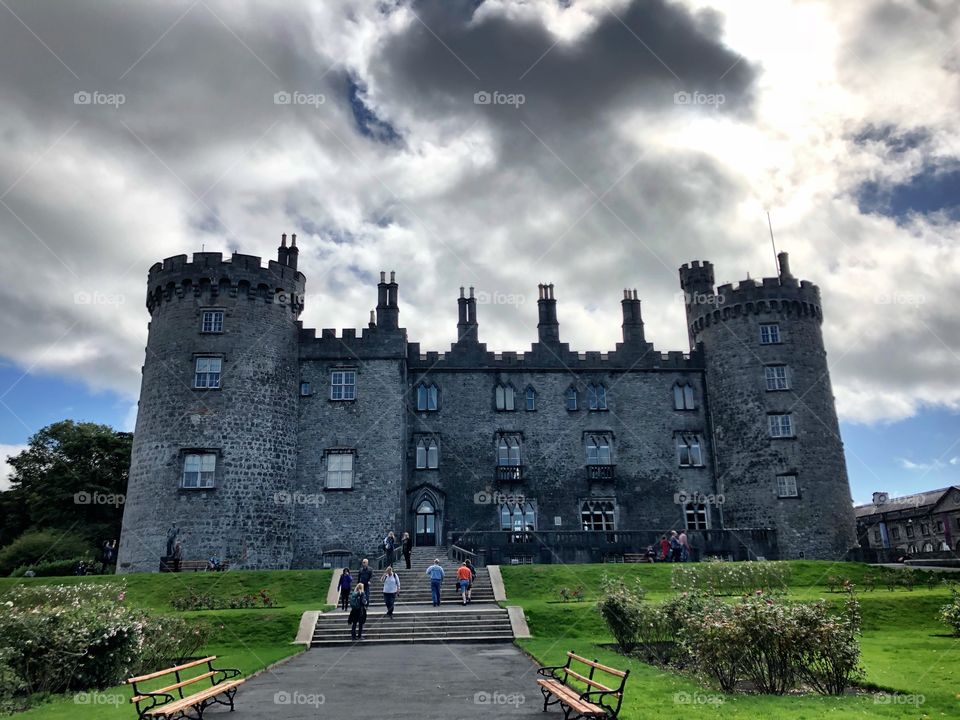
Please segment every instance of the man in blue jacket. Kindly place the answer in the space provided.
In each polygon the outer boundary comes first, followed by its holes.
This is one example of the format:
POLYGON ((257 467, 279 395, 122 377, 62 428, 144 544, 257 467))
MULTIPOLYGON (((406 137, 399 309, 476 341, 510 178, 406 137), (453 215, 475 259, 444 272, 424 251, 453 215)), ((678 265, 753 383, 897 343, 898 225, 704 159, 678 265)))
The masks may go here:
POLYGON ((431 587, 433 606, 440 606, 440 595, 441 583, 444 577, 444 571, 440 564, 440 559, 435 559, 434 564, 427 568, 426 573, 431 579, 431 587))

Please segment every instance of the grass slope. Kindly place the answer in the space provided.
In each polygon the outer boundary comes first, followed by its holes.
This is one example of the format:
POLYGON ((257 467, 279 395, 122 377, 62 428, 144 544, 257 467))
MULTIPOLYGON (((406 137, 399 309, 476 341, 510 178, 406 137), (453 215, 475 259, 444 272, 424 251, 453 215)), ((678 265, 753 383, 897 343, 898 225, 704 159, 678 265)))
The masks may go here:
MULTIPOLYGON (((631 584, 637 578, 653 602, 670 597, 670 565, 595 565, 502 567, 509 603, 523 606, 534 638, 517 642, 543 664, 563 664, 568 649, 630 671, 622 716, 626 720, 645 718, 684 719, 713 717, 754 719, 873 718, 960 717, 960 639, 950 637, 936 618, 940 607, 949 599, 949 592, 944 588, 889 591, 885 588, 859 594, 863 611, 862 661, 868 685, 909 696, 897 698, 873 694, 845 697, 726 695, 703 685, 692 678, 662 670, 626 657, 602 646, 614 642, 594 607, 604 574, 623 576, 631 584), (557 588, 583 586, 586 600, 581 603, 558 603, 557 588)), ((843 596, 827 591, 826 580, 830 575, 842 575, 857 584, 867 573, 878 575, 877 570, 864 565, 793 561, 789 598, 807 600, 819 598, 840 603, 843 596)), ((533 677, 529 697, 539 697, 533 677)))

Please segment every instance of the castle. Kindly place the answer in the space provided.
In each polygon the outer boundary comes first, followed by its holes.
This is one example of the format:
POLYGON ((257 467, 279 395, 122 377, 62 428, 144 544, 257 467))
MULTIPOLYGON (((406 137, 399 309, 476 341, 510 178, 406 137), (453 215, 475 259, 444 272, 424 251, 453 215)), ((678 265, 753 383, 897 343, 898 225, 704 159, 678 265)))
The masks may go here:
POLYGON ((696 556, 713 554, 737 558, 840 558, 856 544, 854 514, 822 337, 820 289, 792 276, 786 253, 779 254, 779 276, 716 287, 709 262, 685 264, 678 273, 686 304, 690 352, 660 352, 646 339, 637 291, 623 291, 623 339, 611 352, 575 352, 561 338, 553 285, 539 286, 537 340, 526 352, 490 353, 480 339, 476 296, 461 288, 456 341, 447 352, 422 351, 400 325, 398 287, 394 274, 381 273, 376 309, 364 330, 305 329, 298 320, 304 306, 305 276, 297 270, 299 248, 284 236, 275 262, 248 255, 203 252, 171 257, 150 267, 146 305, 151 316, 119 555, 119 572, 156 571, 176 540, 189 560, 217 556, 238 568, 304 568, 337 565, 377 552, 386 530, 409 531, 418 546, 437 545, 475 553, 488 563, 621 560, 644 549, 672 529, 686 529, 696 556))

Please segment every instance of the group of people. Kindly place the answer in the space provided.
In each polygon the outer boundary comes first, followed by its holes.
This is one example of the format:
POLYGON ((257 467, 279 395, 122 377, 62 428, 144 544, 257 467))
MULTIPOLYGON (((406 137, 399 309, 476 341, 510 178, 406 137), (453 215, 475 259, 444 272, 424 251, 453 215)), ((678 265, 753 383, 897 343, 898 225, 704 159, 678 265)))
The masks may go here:
POLYGON ((679 534, 676 530, 672 530, 669 536, 663 534, 659 542, 659 553, 656 558, 658 561, 675 562, 688 562, 691 558, 691 550, 686 532, 681 530, 679 534))
MULTIPOLYGON (((347 621, 351 626, 351 639, 356 640, 363 640, 363 631, 370 602, 370 589, 375 574, 367 559, 363 559, 354 584, 354 578, 349 567, 344 567, 338 580, 339 608, 349 612, 347 621)), ((394 570, 391 562, 379 578, 382 589, 387 618, 393 618, 396 601, 400 591, 400 577, 394 570)), ((468 560, 463 562, 457 570, 457 586, 463 605, 470 604, 472 587, 476 577, 476 570, 468 560)), ((441 602, 440 589, 445 576, 445 572, 438 557, 431 566, 427 568, 426 575, 430 578, 433 606, 439 606, 441 602)), ((410 550, 403 549, 407 569, 410 569, 410 550)), ((393 532, 383 541, 386 548, 393 532)), ((404 533, 404 549, 409 536, 404 533)), ((388 561, 392 558, 387 554, 388 561)))
POLYGON ((411 569, 412 540, 408 532, 403 533, 400 543, 398 543, 394 532, 390 531, 384 538, 381 548, 384 552, 387 566, 393 566, 396 558, 396 553, 398 549, 402 555, 405 562, 406 569, 411 569))

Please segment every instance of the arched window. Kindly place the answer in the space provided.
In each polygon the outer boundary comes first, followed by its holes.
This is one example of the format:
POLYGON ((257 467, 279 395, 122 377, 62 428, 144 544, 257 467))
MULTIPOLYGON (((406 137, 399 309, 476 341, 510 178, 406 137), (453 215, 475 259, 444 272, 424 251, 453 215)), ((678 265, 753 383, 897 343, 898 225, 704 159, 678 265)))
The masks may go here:
POLYGON ((497 464, 500 466, 521 466, 521 449, 519 437, 513 436, 503 436, 499 438, 497 445, 497 464))
POLYGON ((586 450, 586 465, 608 465, 612 464, 610 441, 609 437, 602 435, 591 435, 587 437, 586 450))
POLYGON ((674 407, 678 410, 693 410, 696 408, 694 398, 694 390, 692 385, 688 384, 682 384, 678 383, 673 386, 674 402, 674 407))
POLYGON ((420 383, 417 387, 417 411, 436 411, 438 408, 438 388, 434 385, 430 384, 420 383))
POLYGON ((531 532, 536 530, 536 509, 531 500, 522 502, 506 502, 501 504, 499 508, 501 530, 516 532, 531 532))
POLYGON ((692 433, 676 433, 679 467, 699 467, 703 465, 702 454, 702 445, 700 435, 692 433))
POLYGON ((607 410, 606 391, 605 386, 601 384, 590 384, 588 387, 588 406, 590 410, 607 410))
POLYGON ((924 542, 922 549, 922 552, 926 553, 934 551, 934 547, 932 543, 928 542, 924 542))
POLYGON ((525 411, 535 411, 536 407, 536 392, 532 386, 528 386, 525 391, 525 411))
POLYGON ((581 522, 584 531, 611 531, 615 530, 615 508, 613 500, 586 500, 581 503, 581 522))
POLYGON ((575 411, 578 409, 577 392, 575 387, 571 387, 567 389, 565 396, 565 406, 568 411, 575 411))
POLYGON ((508 384, 497 384, 495 392, 495 399, 496 409, 500 411, 511 411, 515 410, 515 391, 512 385, 508 384))
POLYGON ((416 451, 416 469, 436 469, 438 466, 438 446, 437 441, 433 438, 422 438, 417 442, 416 451))

